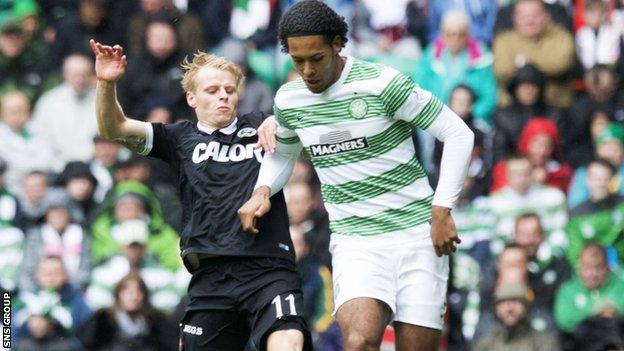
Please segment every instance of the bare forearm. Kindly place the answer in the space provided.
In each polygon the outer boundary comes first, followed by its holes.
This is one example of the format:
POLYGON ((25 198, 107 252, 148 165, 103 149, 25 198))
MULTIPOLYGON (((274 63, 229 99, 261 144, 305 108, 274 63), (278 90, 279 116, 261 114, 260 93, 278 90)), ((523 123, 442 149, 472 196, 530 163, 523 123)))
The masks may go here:
POLYGON ((97 82, 96 95, 96 113, 99 133, 103 137, 110 140, 113 140, 121 136, 121 126, 125 121, 126 118, 123 113, 122 109, 117 100, 116 95, 116 86, 115 82, 109 82, 100 80, 97 82))
POLYGON ((141 153, 144 149, 146 140, 145 122, 137 121, 126 117, 116 97, 116 87, 114 82, 100 81, 97 82, 96 97, 96 112, 99 132, 102 137, 116 142, 124 146, 133 151, 141 153))

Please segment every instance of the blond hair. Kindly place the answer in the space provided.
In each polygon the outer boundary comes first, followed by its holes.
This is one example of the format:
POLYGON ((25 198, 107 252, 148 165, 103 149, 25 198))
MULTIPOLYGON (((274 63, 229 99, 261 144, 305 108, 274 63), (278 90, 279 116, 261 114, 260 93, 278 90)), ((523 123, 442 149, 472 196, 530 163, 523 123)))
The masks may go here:
POLYGON ((230 72, 235 76, 237 87, 237 91, 241 89, 244 83, 245 77, 241 68, 233 62, 221 57, 201 51, 197 51, 193 56, 191 61, 187 55, 181 65, 183 73, 181 84, 185 92, 193 92, 196 87, 196 83, 195 78, 199 70, 204 67, 210 67, 216 69, 230 72))

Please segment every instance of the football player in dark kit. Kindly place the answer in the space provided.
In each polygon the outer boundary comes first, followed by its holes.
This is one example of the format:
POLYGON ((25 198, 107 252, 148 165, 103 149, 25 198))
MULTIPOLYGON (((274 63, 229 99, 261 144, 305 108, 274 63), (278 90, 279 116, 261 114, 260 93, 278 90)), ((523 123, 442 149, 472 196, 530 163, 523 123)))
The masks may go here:
POLYGON ((182 84, 189 104, 196 112, 198 123, 184 122, 167 125, 137 121, 125 116, 117 100, 115 83, 124 73, 127 62, 120 45, 108 46, 91 41, 91 46, 96 58, 96 112, 100 134, 106 139, 113 140, 136 152, 164 160, 176 171, 183 205, 183 227, 180 244, 184 263, 192 274, 188 292, 190 301, 180 327, 182 350, 244 350, 250 340, 259 350, 298 350, 311 349, 310 334, 304 321, 298 312, 303 310, 299 276, 294 263, 294 252, 288 229, 288 221, 282 193, 272 197, 269 215, 257 220, 257 232, 252 234, 243 231, 236 211, 251 194, 258 174, 262 153, 255 149, 257 128, 266 117, 260 114, 236 115, 239 93, 244 77, 239 67, 225 59, 200 52, 182 64, 183 73, 182 84))

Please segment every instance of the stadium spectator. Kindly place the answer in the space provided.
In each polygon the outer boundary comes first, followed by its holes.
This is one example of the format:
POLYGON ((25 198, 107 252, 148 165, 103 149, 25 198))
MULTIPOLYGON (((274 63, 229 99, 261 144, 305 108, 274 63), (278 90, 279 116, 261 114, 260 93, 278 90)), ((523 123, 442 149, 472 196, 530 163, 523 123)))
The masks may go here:
POLYGON ((555 302, 554 315, 558 325, 565 332, 572 332, 583 320, 589 316, 600 300, 609 299, 615 304, 615 309, 620 313, 624 313, 624 280, 609 270, 607 263, 607 255, 605 249, 597 243, 590 243, 584 247, 579 258, 577 271, 578 276, 563 284, 557 293, 555 302))
POLYGON ((214 50, 222 41, 230 36, 229 26, 231 18, 231 1, 227 0, 215 0, 211 1, 195 0, 189 0, 188 5, 189 12, 198 14, 202 20, 204 37, 206 42, 206 49, 210 51, 214 50), (206 23, 210 23, 210 25, 205 25, 206 23))
POLYGON ((152 18, 163 14, 171 18, 176 18, 174 23, 180 47, 184 52, 192 53, 205 47, 203 32, 203 25, 200 19, 193 13, 184 13, 176 8, 172 0, 140 0, 140 11, 133 15, 130 19, 128 25, 127 34, 128 52, 131 54, 140 54, 142 50, 143 52, 147 28, 152 18))
POLYGON ((545 103, 544 98, 545 77, 533 64, 527 64, 517 71, 507 87, 508 91, 512 96, 511 104, 498 110, 494 116, 493 154, 495 162, 505 158, 516 152, 521 134, 529 119, 538 116, 545 116, 556 123, 560 133, 565 136, 567 132, 563 110, 545 103))
POLYGON ((17 91, 12 91, 7 93, 0 98, 0 155, 8 164, 5 180, 7 187, 13 192, 18 191, 20 181, 25 174, 33 170, 49 171, 52 167, 55 156, 44 138, 33 133, 28 123, 31 116, 31 105, 29 99, 24 93, 17 91))
POLYGON ((133 58, 128 66, 126 75, 120 80, 119 91, 120 102, 129 115, 141 118, 147 116, 149 99, 162 99, 174 109, 174 119, 192 119, 192 115, 186 103, 184 92, 179 82, 182 76, 182 71, 179 65, 185 54, 179 46, 179 40, 171 18, 161 15, 152 18, 147 25, 143 50, 133 58))
POLYGON ((92 60, 86 56, 72 54, 65 58, 62 69, 63 83, 43 95, 36 104, 33 112, 32 125, 33 133, 45 139, 51 146, 55 161, 54 170, 60 172, 68 161, 88 161, 92 156, 92 140, 97 132, 97 125, 93 118, 95 112, 94 69, 92 60), (80 131, 80 133, 68 133, 69 128, 80 131))
POLYGON ((0 18, 0 93, 17 89, 23 92, 34 102, 43 92, 51 87, 54 83, 54 76, 50 73, 54 68, 48 58, 48 51, 46 45, 38 45, 35 43, 28 43, 21 24, 17 18, 9 17, 0 18))
POLYGON ((47 208, 49 204, 63 194, 59 191, 52 189, 45 174, 40 171, 37 170, 28 172, 23 178, 20 191, 18 196, 22 217, 21 228, 27 231, 32 226, 42 223, 47 208))
POLYGON ((103 204, 102 212, 95 220, 92 226, 92 261, 97 263, 121 252, 121 247, 117 240, 119 227, 123 221, 134 219, 146 221, 149 229, 149 236, 147 246, 148 253, 154 254, 165 268, 175 270, 181 266, 178 247, 179 237, 177 232, 164 221, 160 206, 152 191, 146 185, 133 181, 126 181, 118 184, 114 187, 109 199, 103 204))
POLYGON ((91 174, 95 177, 97 184, 93 196, 94 200, 98 203, 100 203, 104 200, 105 196, 113 186, 113 166, 118 162, 122 148, 116 143, 105 139, 96 134, 93 139, 93 157, 88 162, 89 167, 91 174))
POLYGON ((568 219, 564 193, 555 188, 533 183, 533 167, 529 159, 524 156, 515 156, 506 160, 506 168, 508 185, 490 196, 490 207, 496 217, 495 235, 492 239, 490 246, 494 255, 500 253, 505 243, 512 240, 516 216, 521 214, 531 212, 537 213, 541 220, 546 240, 555 251, 561 250, 567 246, 567 239, 564 229, 568 219))
POLYGON ((292 229, 299 230, 303 232, 309 245, 309 255, 312 260, 324 265, 329 265, 331 259, 328 251, 330 235, 326 216, 315 209, 315 200, 313 190, 309 184, 304 182, 296 182, 289 185, 286 189, 286 201, 289 220, 292 229))
POLYGON ((624 123, 624 92, 618 90, 620 77, 611 69, 603 65, 597 65, 585 73, 584 78, 586 89, 572 104, 567 122, 570 126, 566 131, 569 140, 565 154, 567 161, 575 168, 587 164, 593 157, 595 151, 594 147, 595 139, 594 134, 591 129, 597 112, 604 111, 609 119, 624 123))
POLYGON ((447 12, 452 11, 460 11, 466 13, 471 34, 475 39, 487 45, 492 42, 494 24, 496 19, 497 9, 497 5, 496 0, 479 0, 477 1, 464 0, 460 1, 430 1, 430 11, 428 21, 428 38, 430 42, 436 40, 439 34, 439 30, 443 30, 440 24, 444 22, 444 17, 447 12))
POLYGON ((501 351, 505 350, 524 351, 554 351, 560 349, 557 340, 550 334, 536 330, 531 326, 527 316, 531 307, 530 303, 527 299, 527 288, 521 284, 515 283, 503 283, 498 285, 495 294, 495 303, 494 307, 496 316, 498 322, 494 330, 490 333, 477 340, 473 349, 475 351, 501 351))
POLYGON ((143 350, 172 351, 178 349, 178 338, 176 325, 160 312, 153 308, 150 302, 150 294, 145 283, 136 271, 132 271, 121 279, 114 289, 114 306, 97 310, 78 332, 78 336, 84 346, 89 350, 143 350))
POLYGON ((263 0, 256 0, 254 1, 234 2, 231 8, 231 16, 229 25, 231 37, 235 40, 244 42, 249 47, 261 50, 269 50, 274 49, 276 43, 277 31, 277 25, 281 15, 281 9, 279 1, 263 0))
MULTIPOLYGON (((15 292, 18 287, 20 277, 22 273, 22 265, 24 241, 25 236, 22 230, 17 227, 12 226, 9 222, 4 222, 0 221, 0 291, 4 291, 15 292)), ((0 199, 0 202, 4 200, 0 199)))
POLYGON ((441 24, 440 35, 426 49, 413 77, 415 82, 424 88, 429 90, 447 104, 454 89, 458 84, 464 84, 470 87, 474 95, 472 113, 477 121, 487 126, 491 125, 491 118, 497 102, 496 80, 494 76, 492 54, 486 45, 471 36, 469 18, 466 13, 458 11, 451 11, 444 14, 441 24))
POLYGON ((63 262, 70 284, 81 291, 86 285, 90 272, 91 265, 90 250, 91 241, 89 233, 83 229, 80 225, 73 223, 70 211, 70 203, 67 197, 60 197, 49 203, 46 210, 44 223, 28 231, 24 246, 24 257, 28 257, 22 263, 22 276, 20 280, 20 290, 25 291, 33 291, 36 284, 34 275, 39 263, 47 257, 59 257, 63 262))
POLYGON ((518 70, 528 63, 535 65, 546 77, 544 96, 546 102, 558 107, 568 107, 572 100, 572 88, 569 76, 575 62, 574 39, 571 34, 564 29, 552 23, 544 5, 541 0, 519 0, 514 7, 514 29, 495 36, 493 46, 495 74, 499 84, 499 102, 503 106, 509 105, 511 101, 510 97, 504 89, 512 79, 518 70))
MULTIPOLYGON (((624 195, 624 127, 618 123, 610 123, 598 135, 594 141, 596 145, 596 157, 605 160, 613 166, 616 171, 609 185, 609 192, 624 195)), ((589 189, 587 181, 587 167, 579 167, 575 171, 568 195, 568 204, 570 208, 574 208, 585 201, 590 197, 589 189)))
POLYGON ((303 313, 310 328, 317 341, 317 349, 322 350, 330 350, 329 345, 340 343, 340 337, 335 334, 334 330, 337 326, 332 315, 333 307, 333 298, 331 274, 329 267, 315 260, 310 254, 310 241, 311 237, 304 233, 301 227, 290 226, 290 233, 295 253, 297 269, 302 277, 302 290, 304 298, 304 309, 303 313))
POLYGON ((582 65, 585 70, 593 68, 596 64, 615 65, 620 56, 620 43, 622 39, 622 33, 613 25, 607 20, 607 8, 606 3, 602 0, 585 0, 585 16, 586 24, 577 30, 575 39, 577 54, 582 65))
MULTIPOLYGON (((572 32, 572 12, 570 0, 541 0, 544 6, 553 22, 570 32, 572 32)), ((494 27, 494 35, 513 29, 514 21, 514 4, 519 1, 513 0, 498 0, 499 6, 494 27)), ((582 3, 582 0, 577 1, 582 3)))
MULTIPOLYGON (((15 323, 14 335, 17 340, 28 335, 34 338, 33 332, 40 336, 39 341, 46 341, 42 336, 46 334, 41 331, 49 330, 50 324, 46 326, 43 320, 33 321, 33 316, 44 316, 53 318, 54 322, 48 319, 49 323, 58 323, 64 331, 64 336, 72 336, 74 330, 82 325, 90 317, 91 312, 85 303, 81 293, 69 283, 67 272, 61 258, 57 257, 46 257, 38 263, 35 275, 36 288, 31 291, 21 291, 17 299, 14 323, 15 323)), ((40 350, 47 350, 46 347, 40 350)))
POLYGON ((528 259, 528 276, 531 287, 535 294, 534 307, 548 312, 547 314, 552 315, 556 290, 557 290, 561 283, 570 279, 572 272, 570 266, 562 256, 557 256, 550 247, 549 243, 545 241, 540 218, 536 213, 527 213, 518 217, 515 224, 514 243, 522 248, 526 251, 528 259))
POLYGON ((609 261, 610 265, 624 268, 624 238, 621 234, 624 230, 624 197, 619 194, 614 194, 610 192, 609 186, 614 176, 615 170, 611 164, 603 160, 597 159, 588 164, 586 181, 589 192, 589 199, 574 207, 570 213, 570 221, 566 229, 570 242, 566 255, 571 265, 576 265, 583 248, 589 241, 595 241, 613 251, 609 261))
POLYGON ((98 204, 94 198, 94 194, 97 184, 97 180, 92 173, 88 164, 78 161, 72 161, 67 164, 56 180, 57 186, 64 188, 69 197, 71 214, 73 221, 81 225, 89 226, 98 210, 98 204))
POLYGON ((624 350, 624 316, 617 308, 616 304, 610 299, 604 299, 597 302, 592 311, 592 315, 584 319, 573 332, 574 348, 578 350, 624 350))
POLYGON ((16 226, 20 228, 22 224, 20 220, 20 208, 18 200, 12 192, 7 188, 5 181, 5 174, 8 167, 7 163, 0 157, 0 227, 16 226))
POLYGON ((78 13, 69 15, 60 20, 58 24, 53 47, 53 61, 56 66, 61 65, 69 55, 78 54, 86 56, 90 56, 91 52, 89 45, 89 40, 93 39, 104 42, 125 43, 125 27, 120 27, 116 17, 110 12, 113 1, 107 0, 78 0, 78 13))
POLYGON ((146 246, 148 242, 149 228, 143 220, 127 220, 120 223, 116 233, 115 239, 122 248, 122 253, 115 255, 93 268, 89 285, 86 291, 86 301, 90 308, 95 309, 112 306, 115 301, 113 293, 115 287, 123 277, 132 271, 137 271, 145 283, 150 293, 150 304, 160 311, 171 312, 177 305, 181 297, 186 291, 188 279, 179 279, 189 275, 184 270, 183 275, 163 267, 155 256, 147 252, 146 246))
MULTIPOLYGON (((557 127, 556 123, 545 117, 534 117, 528 120, 520 136, 517 150, 519 154, 526 155, 533 165, 533 181, 537 184, 544 184, 557 188, 563 192, 567 192, 573 175, 573 169, 568 165, 562 161, 562 139, 557 127)), ((500 161, 493 166, 493 182, 491 190, 495 191, 507 185, 505 165, 505 161, 500 161)))

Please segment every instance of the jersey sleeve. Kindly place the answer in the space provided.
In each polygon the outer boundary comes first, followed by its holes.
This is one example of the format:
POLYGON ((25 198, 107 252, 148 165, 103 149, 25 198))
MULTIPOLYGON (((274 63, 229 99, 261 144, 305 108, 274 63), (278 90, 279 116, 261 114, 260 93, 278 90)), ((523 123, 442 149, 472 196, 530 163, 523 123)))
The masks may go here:
POLYGON ((174 162, 176 159, 176 155, 175 151, 177 142, 175 126, 170 124, 166 125, 161 123, 150 123, 146 125, 146 143, 145 148, 142 154, 148 156, 158 158, 170 163, 174 162))
POLYGON ((414 83, 410 77, 395 70, 396 73, 379 96, 383 102, 390 117, 394 119, 403 120, 420 129, 427 129, 435 120, 442 110, 444 104, 430 92, 421 88, 414 83))
POLYGON ((285 186, 291 176, 296 158, 300 155, 303 146, 295 131, 286 127, 279 109, 276 106, 274 109, 277 126, 276 137, 276 147, 275 152, 271 154, 265 153, 259 173, 259 175, 254 189, 264 186, 268 186, 271 190, 271 195, 275 194, 285 186), (282 118, 282 123, 279 122, 282 118))

